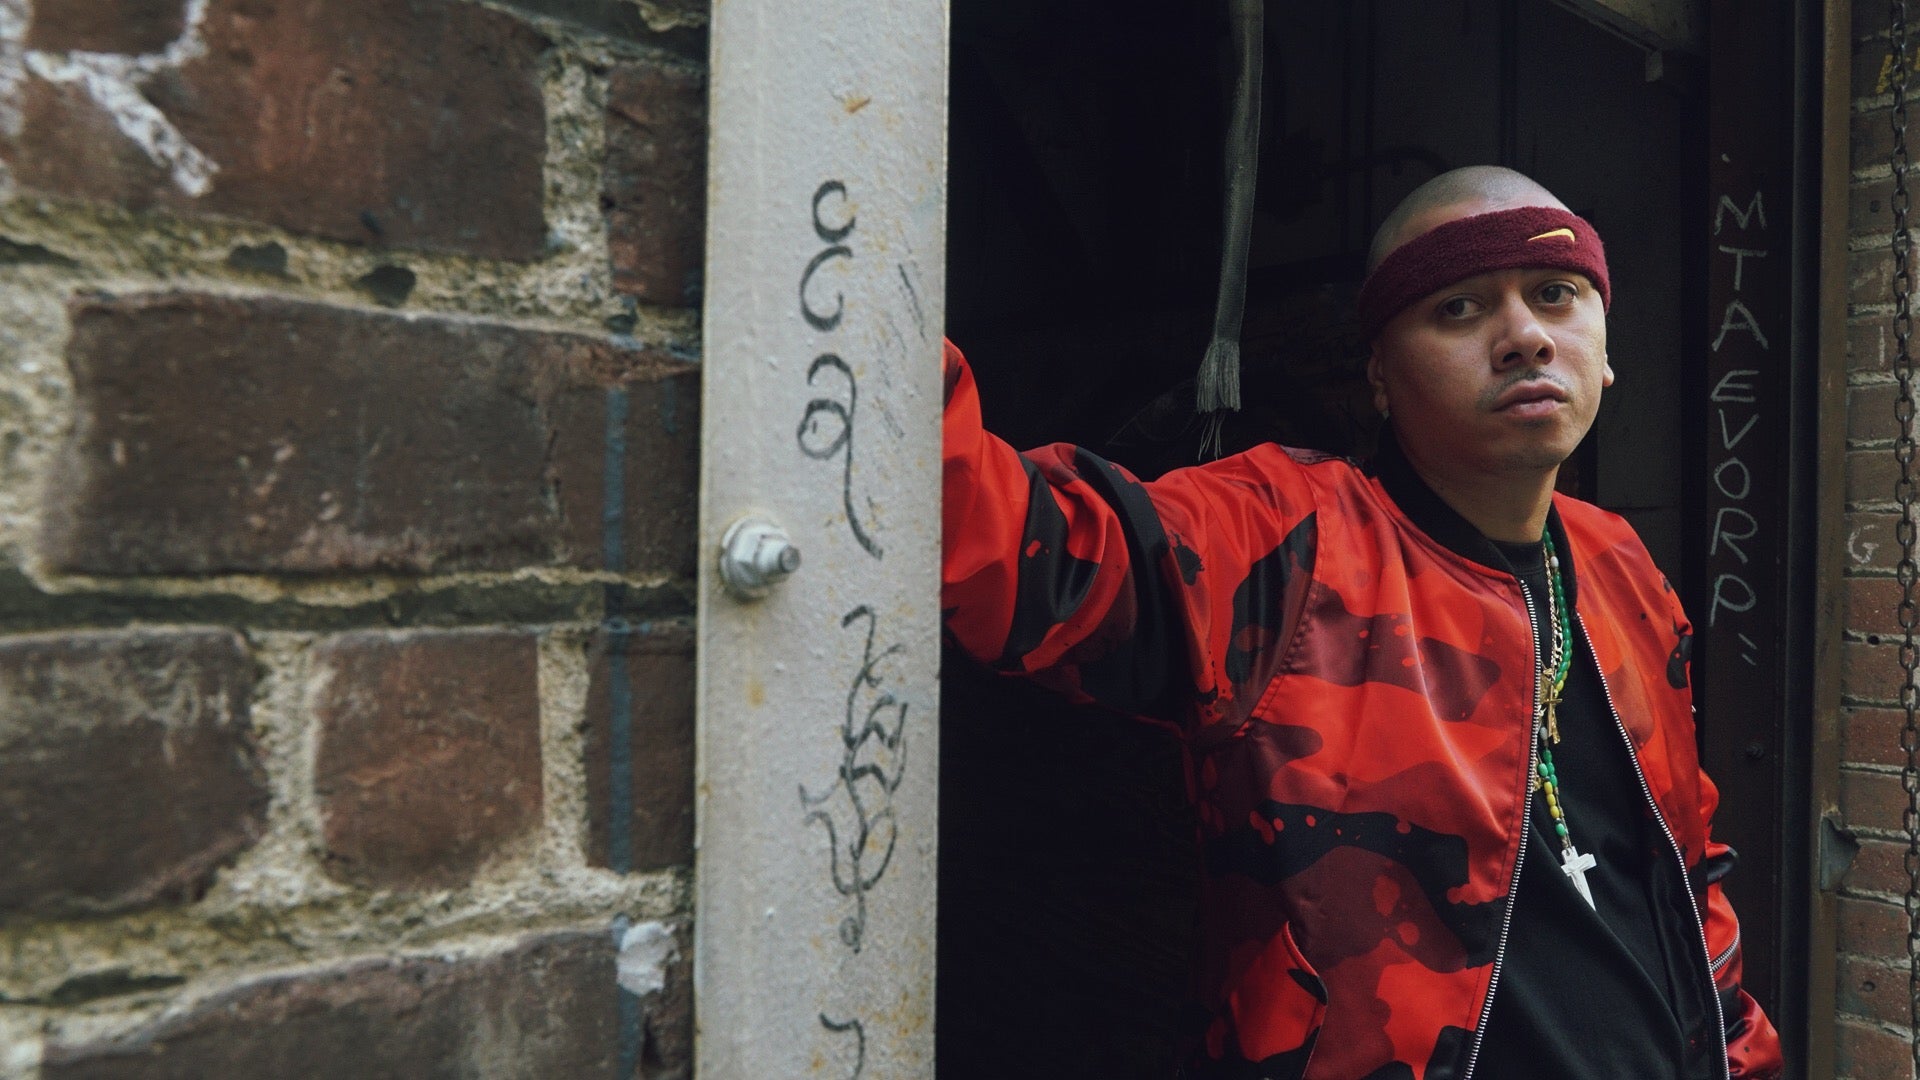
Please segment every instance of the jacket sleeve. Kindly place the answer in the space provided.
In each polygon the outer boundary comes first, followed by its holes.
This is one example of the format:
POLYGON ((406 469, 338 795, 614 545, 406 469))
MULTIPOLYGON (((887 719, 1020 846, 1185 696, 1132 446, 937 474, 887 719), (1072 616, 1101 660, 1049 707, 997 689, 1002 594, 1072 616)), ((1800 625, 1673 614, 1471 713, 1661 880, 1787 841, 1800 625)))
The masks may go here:
MULTIPOLYGON (((1701 912, 1715 988, 1722 1008, 1730 1072, 1732 1080, 1775 1080, 1782 1075, 1784 1064, 1778 1033, 1756 1000, 1742 988, 1742 953, 1739 922, 1721 884, 1736 862, 1734 852, 1728 845, 1711 839, 1710 827, 1720 799, 1716 785, 1700 770, 1698 780, 1700 823, 1706 839, 1702 857, 1693 869, 1691 885, 1701 912)), ((1669 590, 1673 621, 1685 640, 1691 640, 1692 628, 1669 590)))
POLYGON ((1298 465, 1278 450, 1178 471, 1150 485, 1083 449, 1059 443, 1021 454, 983 429, 974 376, 951 342, 945 350, 943 611, 949 634, 968 654, 1001 671, 1034 678, 1073 697, 1148 718, 1216 720, 1247 711, 1301 610, 1312 559, 1311 493, 1298 465))
MULTIPOLYGON (((1742 988, 1742 951, 1738 921, 1721 883, 1735 861, 1730 846, 1709 839, 1696 872, 1696 895, 1701 897, 1701 908, 1715 988, 1721 1002, 1730 1073, 1733 1080, 1776 1080, 1784 1071, 1779 1035, 1757 1001, 1742 988)), ((1702 771, 1700 781, 1702 822, 1709 823, 1718 803, 1718 789, 1702 771)))

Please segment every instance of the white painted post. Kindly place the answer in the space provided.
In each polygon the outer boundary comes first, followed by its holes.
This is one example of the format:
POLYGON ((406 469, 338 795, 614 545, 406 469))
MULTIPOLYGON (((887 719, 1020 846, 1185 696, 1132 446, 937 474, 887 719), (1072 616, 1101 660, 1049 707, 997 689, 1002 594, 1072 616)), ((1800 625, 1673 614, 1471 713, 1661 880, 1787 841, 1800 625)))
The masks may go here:
POLYGON ((712 15, 709 218, 704 337, 695 972, 698 1074, 701 1078, 932 1077, 936 874, 940 343, 943 319, 948 8, 944 0, 717 0, 712 15), (749 513, 760 520, 731 534, 740 550, 731 578, 764 596, 741 600, 720 574, 720 538, 749 513), (799 552, 799 567, 781 553, 780 529, 799 552))

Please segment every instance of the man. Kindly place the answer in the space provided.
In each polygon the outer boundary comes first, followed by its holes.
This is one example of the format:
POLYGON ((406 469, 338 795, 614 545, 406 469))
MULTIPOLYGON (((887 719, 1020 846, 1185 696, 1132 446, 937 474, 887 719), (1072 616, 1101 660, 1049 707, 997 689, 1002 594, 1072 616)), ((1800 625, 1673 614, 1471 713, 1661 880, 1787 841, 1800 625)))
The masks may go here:
POLYGON ((1739 983, 1738 925, 1719 887, 1733 854, 1707 837, 1717 792, 1697 767, 1688 682, 1689 623, 1638 539, 1621 519, 1553 492, 1558 469, 1590 426, 1613 373, 1604 350, 1609 281, 1598 235, 1542 187, 1513 171, 1481 167, 1446 173, 1413 192, 1379 230, 1358 307, 1373 350, 1366 370, 1389 433, 1371 466, 1269 445, 1145 485, 1087 452, 1059 444, 1021 456, 982 430, 973 378, 956 349, 947 349, 944 597, 949 633, 980 660, 1131 714, 1177 722, 1184 734, 1206 868, 1199 983, 1209 1017, 1185 1070, 1190 1077, 1624 1078, 1773 1077, 1781 1067, 1775 1031, 1739 983))

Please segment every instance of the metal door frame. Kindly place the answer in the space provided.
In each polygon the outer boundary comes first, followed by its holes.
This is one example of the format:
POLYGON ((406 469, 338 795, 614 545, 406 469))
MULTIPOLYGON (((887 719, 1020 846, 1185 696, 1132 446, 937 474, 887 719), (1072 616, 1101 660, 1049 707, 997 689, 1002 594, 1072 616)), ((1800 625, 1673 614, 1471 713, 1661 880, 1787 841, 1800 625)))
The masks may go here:
POLYGON ((1820 822, 1838 811, 1840 649, 1843 613, 1846 271, 1851 0, 1800 0, 1779 8, 1713 0, 1708 19, 1707 176, 1696 268, 1706 285, 1689 354, 1700 358, 1691 396, 1696 463, 1691 472, 1693 614, 1703 763, 1722 791, 1715 833, 1743 853, 1728 889, 1741 915, 1748 974, 1782 1035, 1791 1075, 1831 1076, 1834 1049, 1835 899, 1819 878, 1820 822))

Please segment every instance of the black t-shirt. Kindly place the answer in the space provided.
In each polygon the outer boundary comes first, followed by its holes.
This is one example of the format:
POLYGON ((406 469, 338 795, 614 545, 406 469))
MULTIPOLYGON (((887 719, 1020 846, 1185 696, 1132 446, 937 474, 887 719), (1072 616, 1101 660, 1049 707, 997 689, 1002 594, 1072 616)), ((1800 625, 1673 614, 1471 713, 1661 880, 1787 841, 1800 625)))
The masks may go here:
MULTIPOLYGON (((1650 805, 1577 623, 1568 618, 1574 654, 1558 715, 1560 742, 1552 747, 1564 813, 1575 848, 1598 859, 1586 876, 1596 904, 1590 909, 1562 868, 1562 848, 1544 799, 1536 792, 1531 800, 1530 826, 1502 968, 1473 1080, 1691 1080, 1719 1075, 1702 949, 1678 864, 1650 805)), ((1541 657, 1550 653, 1546 576, 1542 544, 1497 544, 1528 589, 1541 657)))

